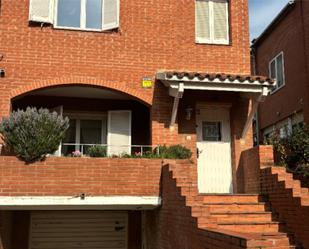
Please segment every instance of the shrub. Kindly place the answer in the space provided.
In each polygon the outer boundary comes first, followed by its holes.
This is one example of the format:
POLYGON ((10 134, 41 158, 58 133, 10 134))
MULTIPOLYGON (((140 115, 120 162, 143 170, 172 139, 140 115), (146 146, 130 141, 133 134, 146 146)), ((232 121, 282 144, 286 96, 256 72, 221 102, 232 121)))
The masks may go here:
POLYGON ((309 130, 308 126, 296 126, 290 134, 286 131, 287 137, 281 138, 279 132, 275 132, 271 137, 268 142, 274 146, 276 163, 285 166, 291 170, 309 176, 309 130))
POLYGON ((27 162, 33 162, 45 158, 47 154, 52 154, 57 150, 61 141, 64 137, 65 133, 69 126, 69 122, 68 118, 63 118, 55 112, 51 113, 48 109, 38 109, 28 107, 25 111, 23 110, 14 111, 8 118, 4 118, 0 123, 0 132, 4 142, 18 157, 27 162))
POLYGON ((192 155, 192 152, 187 148, 181 145, 174 145, 169 147, 165 146, 161 146, 156 148, 152 151, 146 151, 142 154, 141 152, 136 152, 130 155, 128 154, 123 154, 119 156, 122 158, 144 158, 155 159, 159 158, 172 159, 190 159, 192 155))
POLYGON ((164 146, 160 147, 159 150, 159 154, 160 154, 162 158, 173 159, 190 159, 192 155, 192 152, 187 148, 181 145, 173 145, 168 147, 164 146))
POLYGON ((107 155, 107 151, 105 146, 97 145, 93 145, 95 146, 91 146, 88 150, 88 153, 90 157, 106 157, 107 155))

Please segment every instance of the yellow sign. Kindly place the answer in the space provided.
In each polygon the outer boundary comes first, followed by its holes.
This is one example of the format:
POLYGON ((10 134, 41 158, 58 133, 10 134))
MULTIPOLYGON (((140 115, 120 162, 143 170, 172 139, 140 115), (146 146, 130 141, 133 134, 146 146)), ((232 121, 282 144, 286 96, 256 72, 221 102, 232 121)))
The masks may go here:
POLYGON ((147 77, 144 77, 142 80, 142 87, 144 88, 148 88, 152 87, 152 83, 153 85, 151 78, 147 77))

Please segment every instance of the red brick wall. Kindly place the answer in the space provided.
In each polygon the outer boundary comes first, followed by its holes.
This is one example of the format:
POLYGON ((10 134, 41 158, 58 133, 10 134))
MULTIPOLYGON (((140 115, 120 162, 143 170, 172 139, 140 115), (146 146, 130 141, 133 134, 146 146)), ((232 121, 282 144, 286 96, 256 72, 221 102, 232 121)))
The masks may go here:
POLYGON ((242 152, 241 163, 241 167, 242 171, 238 180, 239 182, 238 187, 240 188, 239 192, 246 193, 259 193, 266 197, 270 203, 273 212, 278 215, 279 221, 284 222, 287 232, 294 235, 297 243, 301 243, 304 248, 309 248, 309 212, 308 189, 300 189, 301 183, 297 180, 293 180, 292 174, 287 173, 284 168, 274 167, 273 156, 273 151, 271 146, 261 146, 242 152), (280 180, 279 178, 276 172, 280 173, 280 180))
POLYGON ((49 158, 45 161, 27 165, 13 157, 0 156, 0 196, 39 196, 43 195, 50 196, 75 196, 82 193, 93 196, 111 195, 142 196, 159 196, 161 168, 161 160, 135 159, 102 159, 80 158, 49 158))
POLYGON ((12 1, 8 0, 1 0, 0 31, 0 53, 5 56, 0 62, 0 68, 6 69, 6 78, 0 78, 0 116, 8 115, 10 107, 10 99, 26 92, 43 87, 73 84, 102 86, 123 92, 135 97, 139 100, 153 106, 151 119, 153 143, 181 143, 182 137, 177 135, 178 129, 176 125, 174 131, 170 131, 167 124, 170 119, 172 98, 167 95, 168 90, 157 81, 152 89, 145 89, 140 86, 142 77, 149 76, 154 80, 155 74, 159 69, 235 73, 242 73, 246 74, 250 72, 249 48, 248 13, 247 0, 230 0, 230 32, 231 42, 229 46, 215 45, 203 45, 195 43, 195 20, 194 1, 164 0, 152 1, 148 0, 126 1, 121 1, 120 26, 119 31, 103 33, 75 31, 54 29, 46 24, 42 29, 39 25, 29 25, 28 18, 28 12, 29 0, 12 1))
POLYGON ((240 166, 237 173, 238 191, 240 193, 248 193, 246 194, 255 193, 260 193, 260 169, 269 166, 273 166, 274 162, 273 157, 273 151, 272 146, 258 146, 260 147, 255 147, 245 151, 241 152, 240 166))
POLYGON ((261 103, 259 110, 260 128, 262 129, 288 117, 297 111, 305 110, 305 119, 308 120, 309 98, 309 78, 308 69, 309 57, 308 53, 309 43, 309 38, 305 41, 305 36, 308 37, 309 29, 309 12, 308 1, 296 1, 295 7, 279 23, 259 42, 255 48, 256 54, 256 73, 262 75, 269 75, 269 62, 282 51, 284 52, 285 82, 286 84, 283 88, 269 96, 264 103, 261 103), (303 27, 302 18, 302 12, 305 19, 305 27, 303 27), (306 6, 302 11, 302 4, 306 6))
POLYGON ((297 186, 301 185, 292 180, 292 175, 285 172, 281 173, 280 182, 277 175, 273 173, 274 169, 270 168, 266 168, 261 171, 261 193, 267 197, 271 204, 273 211, 276 212, 280 221, 285 223, 286 231, 289 233, 293 234, 297 243, 302 245, 301 249, 302 248, 309 248, 309 213, 308 190, 304 194, 297 186), (304 204, 303 201, 307 201, 304 204))
MULTIPOLYGON (((180 188, 177 188, 175 179, 173 179, 167 165, 163 166, 162 179, 162 202, 163 204, 161 208, 153 211, 147 211, 146 216, 146 228, 147 248, 152 249, 166 249, 183 248, 206 249, 220 249, 225 248, 234 249, 243 248, 242 246, 241 239, 234 237, 210 231, 199 229, 197 225, 197 219, 192 217, 190 207, 186 206, 185 198, 181 194, 180 188)), ((176 163, 175 167, 180 167, 179 171, 187 168, 196 167, 190 163, 186 164, 182 163, 181 165, 176 163)))

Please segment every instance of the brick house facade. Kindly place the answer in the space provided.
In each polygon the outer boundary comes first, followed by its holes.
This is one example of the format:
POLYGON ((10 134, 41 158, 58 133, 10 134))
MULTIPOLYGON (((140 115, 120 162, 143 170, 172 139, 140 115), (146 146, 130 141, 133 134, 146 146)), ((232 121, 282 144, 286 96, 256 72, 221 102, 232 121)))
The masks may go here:
MULTIPOLYGON (((279 233, 279 222, 274 222, 257 192, 244 195, 247 184, 245 169, 255 156, 243 157, 243 152, 252 147, 251 121, 259 102, 263 101, 275 82, 267 77, 250 75, 250 61, 247 0, 146 1, 88 0, 71 1, 63 0, 2 0, 0 12, 0 67, 3 73, 0 79, 0 117, 8 116, 12 111, 30 106, 49 108, 69 117, 71 121, 68 135, 56 154, 45 161, 27 165, 2 149, 0 160, 0 249, 35 248, 142 248, 146 249, 181 248, 258 248, 266 246, 292 245, 286 233, 279 233), (142 152, 140 150, 175 144, 186 146, 194 153, 191 160, 176 160, 111 158, 115 154, 142 152), (109 159, 67 157, 75 149, 84 151, 94 144, 102 144, 107 147, 109 159), (224 216, 229 209, 234 210, 231 217, 224 216), (248 215, 247 220, 239 220, 244 214, 248 215)), ((252 174, 250 181, 257 181, 257 175, 252 174)))
MULTIPOLYGON (((267 28, 260 37, 253 41, 252 49, 254 57, 255 72, 258 74, 270 75, 270 64, 272 60, 280 54, 283 59, 283 84, 271 94, 264 103, 261 104, 259 110, 259 128, 262 133, 261 135, 267 136, 275 129, 281 129, 281 133, 285 133, 284 127, 291 129, 293 125, 300 123, 308 123, 309 119, 309 78, 308 70, 309 66, 308 54, 309 42, 308 38, 309 28, 308 1, 290 1, 286 6, 267 28)), ((259 139, 263 142, 263 136, 259 139)))

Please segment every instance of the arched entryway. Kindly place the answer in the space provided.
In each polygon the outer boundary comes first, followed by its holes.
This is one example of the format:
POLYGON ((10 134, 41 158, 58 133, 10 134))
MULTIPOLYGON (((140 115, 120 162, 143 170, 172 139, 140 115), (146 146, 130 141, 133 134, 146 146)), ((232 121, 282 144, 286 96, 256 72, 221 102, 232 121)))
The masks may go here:
POLYGON ((100 145, 106 147, 108 156, 124 154, 129 154, 151 150, 150 143, 150 107, 142 100, 137 97, 123 92, 108 88, 89 84, 64 84, 36 89, 19 95, 11 100, 12 110, 25 109, 28 107, 45 108, 58 113, 70 119, 70 127, 67 132, 66 137, 56 153, 59 156, 66 156, 71 155, 74 151, 78 151, 85 155, 92 145, 100 145))

